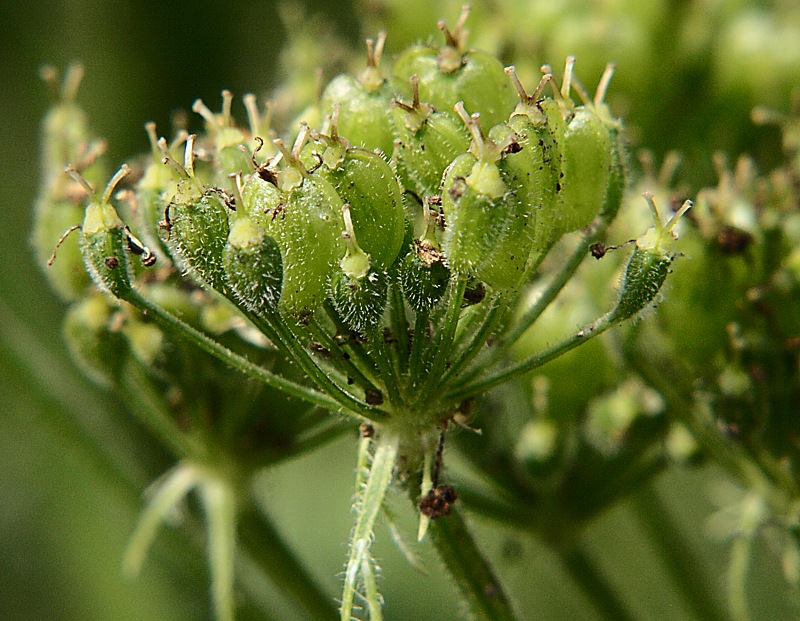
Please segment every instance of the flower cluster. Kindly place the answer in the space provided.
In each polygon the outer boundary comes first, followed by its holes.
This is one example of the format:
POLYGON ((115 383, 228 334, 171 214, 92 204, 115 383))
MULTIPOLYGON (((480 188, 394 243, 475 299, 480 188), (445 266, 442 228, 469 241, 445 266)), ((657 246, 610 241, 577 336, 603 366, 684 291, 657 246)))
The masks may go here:
MULTIPOLYGON (((611 309, 568 338, 509 365, 507 355, 588 255, 606 253, 600 241, 624 202, 628 165, 621 125, 604 102, 614 68, 609 65, 592 97, 576 78, 570 56, 559 83, 549 65, 529 95, 513 67, 466 44, 466 8, 452 31, 440 21, 441 43, 415 44, 398 55, 389 71, 383 61, 384 33, 367 42, 367 61, 359 73, 337 75, 300 117, 282 127, 273 127, 273 103, 260 108, 254 95, 243 97, 248 126, 237 125, 232 114, 233 96, 225 90, 220 114, 198 100, 193 107, 206 124, 203 133, 191 134, 181 127, 169 141, 148 124, 152 155, 123 166, 99 192, 105 174, 102 142, 93 138, 74 99, 80 74, 72 69, 45 124, 44 180, 37 208, 34 242, 55 289, 71 303, 65 331, 76 359, 99 381, 123 389, 183 464, 164 481, 142 524, 157 522, 192 487, 200 488, 208 515, 216 605, 220 618, 232 616, 230 563, 241 484, 259 467, 330 438, 345 427, 323 411, 340 412, 361 424, 356 513, 342 599, 341 617, 348 620, 359 590, 373 618, 380 618, 380 602, 370 550, 374 526, 392 479, 401 483, 420 510, 419 538, 442 517, 453 522, 433 534, 440 541, 464 525, 454 511, 459 493, 441 480, 443 440, 451 421, 467 427, 471 399, 545 364, 645 310, 655 302, 673 262, 667 240, 683 208, 664 226, 649 195, 655 228, 639 239, 621 276, 611 309), (548 273, 555 275, 536 310, 518 313, 521 292, 548 273), (289 411, 265 421, 263 411, 276 391, 308 406, 301 416, 289 411), (547 264, 562 239, 573 245, 560 271, 547 264)), ((150 540, 150 526, 134 538, 133 558, 140 558, 150 540)), ((498 607, 505 601, 498 584, 498 607)))

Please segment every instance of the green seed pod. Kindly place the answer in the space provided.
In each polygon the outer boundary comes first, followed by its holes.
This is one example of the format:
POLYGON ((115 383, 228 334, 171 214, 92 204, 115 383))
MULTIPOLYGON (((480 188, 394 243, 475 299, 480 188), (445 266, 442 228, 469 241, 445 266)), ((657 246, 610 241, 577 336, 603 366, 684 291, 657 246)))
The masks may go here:
POLYGON ((108 183, 101 197, 87 181, 71 168, 66 168, 71 177, 84 188, 91 200, 86 208, 83 224, 73 226, 62 235, 48 263, 52 264, 56 257, 56 251, 70 233, 74 230, 81 228, 79 243, 82 258, 87 271, 98 288, 118 298, 126 299, 132 289, 133 269, 128 256, 129 252, 139 255, 143 264, 148 267, 153 265, 156 260, 155 255, 132 235, 109 201, 116 186, 130 171, 127 165, 123 165, 108 183))
POLYGON ((558 194, 561 188, 561 149, 556 136, 560 129, 563 136, 563 123, 560 112, 553 100, 541 100, 540 96, 545 86, 554 81, 551 73, 545 75, 532 95, 528 95, 515 73, 515 69, 512 65, 505 69, 520 96, 520 102, 507 123, 517 136, 521 151, 508 155, 505 161, 506 171, 516 180, 517 194, 520 201, 528 206, 534 220, 532 251, 543 251, 561 235, 561 229, 556 225, 558 194), (562 127, 553 126, 543 106, 550 108, 550 113, 562 127))
POLYGON ((38 262, 54 291, 64 300, 74 300, 82 296, 90 285, 90 279, 83 266, 77 238, 65 239, 61 245, 58 263, 50 265, 49 259, 64 230, 82 220, 84 213, 83 200, 85 196, 80 186, 64 173, 65 166, 70 165, 94 183, 106 178, 105 167, 101 157, 106 143, 94 139, 90 134, 84 113, 74 100, 84 71, 80 65, 72 65, 67 71, 62 85, 58 85, 58 74, 53 67, 44 67, 41 75, 51 88, 55 102, 45 117, 42 126, 41 183, 34 210, 34 222, 31 240, 38 262))
POLYGON ((406 298, 413 309, 417 312, 426 312, 435 307, 443 297, 450 277, 450 273, 444 262, 444 256, 440 249, 435 236, 435 226, 438 214, 425 206, 425 216, 427 223, 425 235, 420 239, 414 240, 411 250, 402 260, 398 274, 401 287, 406 298))
POLYGON ((143 366, 152 372, 161 372, 165 359, 165 334, 154 324, 143 321, 137 316, 133 315, 127 317, 122 329, 130 352, 143 366))
POLYGON ((647 308, 654 301, 666 278, 675 256, 662 248, 669 239, 678 220, 693 204, 687 200, 682 206, 669 220, 666 225, 662 225, 658 211, 653 200, 652 194, 644 193, 645 198, 651 210, 655 224, 645 235, 636 242, 636 248, 630 258, 622 279, 620 297, 616 307, 611 312, 611 321, 618 322, 630 318, 647 308))
POLYGON ((80 199, 67 198, 54 200, 43 196, 38 200, 34 221, 32 241, 37 257, 37 262, 44 267, 44 273, 51 287, 61 299, 68 301, 79 299, 90 286, 91 281, 84 267, 77 238, 68 238, 59 244, 59 239, 64 231, 83 219, 84 209, 80 199), (55 245, 59 245, 59 262, 54 263, 49 260, 55 245))
POLYGON ((500 163, 504 153, 518 150, 515 134, 508 128, 501 142, 495 142, 483 136, 477 114, 470 117, 460 103, 455 107, 473 136, 470 152, 463 154, 456 159, 445 174, 443 183, 442 206, 446 224, 442 245, 449 268, 458 273, 473 276, 498 289, 512 288, 518 285, 525 266, 532 241, 532 218, 510 187, 500 163))
POLYGON ((468 150, 470 138, 462 123, 455 121, 450 114, 436 111, 428 104, 419 102, 419 79, 415 75, 410 78, 412 89, 412 104, 408 104, 396 99, 392 101, 395 142, 393 159, 399 177, 404 187, 421 199, 439 194, 444 170, 458 155, 468 150))
POLYGON ((398 59, 393 68, 393 74, 401 87, 409 82, 411 76, 417 75, 419 79, 419 98, 450 115, 455 104, 461 100, 468 109, 480 111, 485 126, 490 127, 505 121, 514 105, 514 93, 503 71, 503 66, 494 55, 474 50, 466 51, 465 33, 464 26, 470 10, 466 5, 452 34, 444 22, 440 21, 438 26, 445 36, 446 44, 442 47, 431 45, 417 45, 406 50, 398 59))
POLYGON ((238 197, 236 215, 231 223, 229 237, 223 251, 223 265, 228 286, 238 300, 249 310, 257 315, 266 315, 277 307, 280 297, 282 282, 282 265, 281 252, 274 240, 266 235, 264 228, 258 225, 247 215, 241 195, 240 177, 238 174, 235 179, 238 197))
MULTIPOLYGON (((613 120, 603 101, 613 72, 613 66, 609 65, 601 80, 593 101, 583 89, 577 89, 586 104, 576 107, 568 117, 561 145, 563 175, 559 200, 559 225, 565 233, 587 226, 600 211, 615 213, 619 206, 621 194, 624 190, 625 177, 623 149, 619 134, 619 123, 613 120)), ((574 58, 569 56, 562 86, 562 101, 568 101, 574 58)))
POLYGON ((614 65, 608 64, 597 88, 593 102, 594 109, 608 131, 611 148, 610 175, 601 213, 610 218, 615 217, 622 204, 628 181, 628 159, 626 143, 624 139, 620 121, 614 118, 604 101, 606 93, 615 69, 614 65))
POLYGON ((388 286, 386 272, 375 268, 370 256, 358 245, 349 206, 345 204, 342 209, 345 228, 343 235, 346 245, 346 252, 340 263, 341 270, 332 277, 330 299, 343 321, 352 329, 365 335, 378 325, 386 307, 388 286))
POLYGON ((376 270, 386 270, 392 265, 400 251, 405 232, 405 216, 400 187, 390 166, 382 156, 375 152, 351 146, 338 134, 337 116, 339 108, 337 104, 331 120, 330 136, 316 134, 317 145, 309 144, 303 151, 304 164, 309 168, 313 162, 316 167, 313 176, 323 178, 334 187, 342 201, 349 204, 354 230, 360 245, 370 257, 376 270))
MULTIPOLYGON (((178 189, 176 177, 173 168, 165 165, 163 159, 170 156, 170 150, 164 138, 158 138, 155 123, 147 123, 145 127, 150 140, 152 160, 146 167, 143 175, 136 185, 135 194, 137 207, 134 214, 138 231, 147 245, 164 257, 170 256, 170 250, 160 234, 162 222, 170 200, 176 193, 178 189)), ((186 140, 189 135, 182 131, 172 145, 172 150, 186 140)))
POLYGON ((125 340, 120 332, 109 329, 111 317, 117 308, 107 296, 94 292, 71 306, 66 313, 63 326, 64 339, 71 356, 83 372, 92 380, 101 386, 112 387, 116 381, 126 348, 125 340))
POLYGON ((393 95, 392 89, 379 69, 386 33, 380 33, 376 43, 371 39, 367 40, 368 55, 367 66, 357 77, 342 74, 333 79, 327 86, 323 92, 320 105, 323 115, 332 114, 335 104, 340 104, 338 132, 353 144, 371 150, 376 148, 388 155, 392 153, 393 145, 392 123, 389 117, 390 105, 393 95))
POLYGON ((65 166, 70 165, 79 171, 91 183, 98 183, 106 177, 105 166, 97 157, 105 151, 105 142, 94 137, 90 130, 83 110, 75 101, 83 74, 83 65, 73 64, 68 67, 62 83, 59 87, 57 70, 51 66, 42 67, 41 76, 51 89, 55 103, 47 113, 42 124, 42 154, 41 169, 43 173, 43 186, 49 190, 64 185, 63 173, 65 166))
POLYGON ((280 313, 296 315, 308 314, 319 307, 327 295, 330 280, 337 270, 337 264, 345 251, 345 244, 341 236, 342 226, 341 210, 343 204, 334 187, 322 177, 309 174, 298 157, 307 137, 308 129, 304 128, 290 153, 279 139, 274 141, 286 166, 276 171, 273 164, 262 167, 248 179, 242 191, 242 199, 246 211, 255 223, 264 228, 268 236, 274 239, 281 251, 283 274, 279 306, 280 313))
POLYGON ((181 166, 171 159, 165 158, 179 173, 178 191, 167 208, 164 226, 169 230, 169 243, 173 255, 183 267, 201 283, 221 292, 227 291, 222 262, 222 253, 229 234, 229 212, 232 200, 226 193, 216 188, 205 188, 194 172, 193 151, 194 135, 187 139, 185 155, 185 165, 181 166))
POLYGON ((213 142, 215 153, 214 169, 216 174, 215 183, 220 185, 227 181, 228 176, 237 172, 243 172, 250 169, 250 162, 246 153, 250 142, 250 138, 245 131, 234 126, 231 111, 233 96, 229 90, 222 90, 223 105, 221 114, 214 114, 204 103, 201 99, 197 99, 192 106, 193 111, 201 115, 206 122, 206 128, 213 142))
POLYGON ((559 203, 559 214, 564 230, 569 231, 576 230, 590 223, 603 205, 610 178, 612 155, 612 147, 609 133, 599 116, 588 107, 578 106, 566 128, 562 145, 564 178, 559 203))

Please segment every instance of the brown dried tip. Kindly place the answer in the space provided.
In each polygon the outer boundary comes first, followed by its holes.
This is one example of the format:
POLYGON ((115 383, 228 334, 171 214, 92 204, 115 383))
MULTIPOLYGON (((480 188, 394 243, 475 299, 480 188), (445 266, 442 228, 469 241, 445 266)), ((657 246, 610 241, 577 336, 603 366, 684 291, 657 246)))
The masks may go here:
POLYGON ((448 46, 458 49, 459 51, 463 51, 462 47, 466 37, 465 25, 471 10, 471 5, 467 4, 462 7, 460 15, 455 27, 451 33, 444 20, 439 20, 437 27, 443 32, 448 46))
POLYGON ((452 505, 457 499, 457 494, 454 488, 449 485, 439 485, 430 490, 424 497, 420 499, 418 507, 421 514, 430 519, 437 519, 449 515, 452 511, 452 505))

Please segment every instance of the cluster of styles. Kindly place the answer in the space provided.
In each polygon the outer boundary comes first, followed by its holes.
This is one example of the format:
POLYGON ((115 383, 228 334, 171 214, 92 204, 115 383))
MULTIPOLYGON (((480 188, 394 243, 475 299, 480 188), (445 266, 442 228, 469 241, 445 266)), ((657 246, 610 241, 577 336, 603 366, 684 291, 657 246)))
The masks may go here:
MULTIPOLYGON (((35 245, 55 289, 73 304, 66 327, 75 356, 100 381, 117 383, 122 351, 132 351, 147 372, 166 384, 184 382, 168 361, 180 348, 164 344, 175 334, 248 376, 313 406, 352 415, 363 427, 359 463, 360 490, 342 601, 342 618, 348 619, 359 583, 372 615, 380 614, 368 546, 384 494, 393 478, 405 486, 421 512, 420 538, 431 519, 446 518, 456 501, 456 490, 439 481, 444 433, 450 420, 468 424, 468 400, 567 351, 642 311, 655 300, 674 260, 666 245, 678 215, 663 226, 649 197, 656 227, 638 240, 622 275, 615 307, 571 339, 509 367, 496 364, 538 315, 530 313, 516 324, 513 318, 520 292, 531 282, 551 248, 568 233, 582 231, 581 259, 617 215, 626 185, 626 154, 619 124, 603 101, 613 71, 608 68, 592 98, 576 80, 569 57, 559 86, 549 66, 529 95, 512 66, 504 68, 496 56, 468 49, 464 34, 465 10, 453 31, 440 22, 444 42, 414 45, 396 58, 390 73, 381 62, 384 34, 368 44, 367 64, 358 75, 338 75, 324 89, 318 101, 277 139, 268 104, 263 112, 252 95, 243 97, 250 127, 239 127, 231 117, 232 95, 224 91, 222 113, 216 114, 198 100, 193 107, 205 120, 205 134, 181 132, 169 143, 149 124, 152 160, 121 168, 100 192, 105 174, 101 141, 93 141, 74 99, 79 74, 71 72, 45 125, 45 179, 37 207, 35 245), (292 365, 275 364, 275 353, 292 365)), ((178 443, 181 459, 212 462, 210 455, 178 443)), ((244 431, 223 450, 237 456, 244 431)))

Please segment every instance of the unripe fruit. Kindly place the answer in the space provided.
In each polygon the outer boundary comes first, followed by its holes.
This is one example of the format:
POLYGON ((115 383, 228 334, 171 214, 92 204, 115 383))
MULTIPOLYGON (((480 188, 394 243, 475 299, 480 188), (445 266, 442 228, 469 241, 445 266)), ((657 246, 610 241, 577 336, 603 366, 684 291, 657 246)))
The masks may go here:
POLYGON ((633 317, 651 304, 660 290, 670 269, 674 256, 663 248, 672 233, 673 229, 681 215, 691 208, 692 203, 688 200, 670 219, 665 226, 661 224, 660 217, 651 194, 645 192, 644 196, 653 215, 655 226, 636 242, 636 248, 630 258, 622 279, 620 297, 615 309, 611 311, 611 321, 618 322, 633 317))
MULTIPOLYGON (((561 188, 559 192, 557 226, 565 233, 579 229, 587 225, 601 212, 613 218, 619 208, 626 181, 626 160, 618 123, 611 115, 604 100, 614 69, 613 65, 609 65, 602 77, 593 100, 579 85, 575 85, 585 104, 573 108, 569 96, 572 80, 573 57, 568 57, 559 102, 565 122, 562 139, 556 138, 561 146, 561 188)), ((550 104, 552 111, 547 114, 555 127, 558 123, 557 114, 550 104)))
POLYGON ((414 240, 411 250, 402 260, 399 270, 399 278, 402 290, 411 307, 417 312, 427 312, 437 305, 445 293, 450 276, 449 270, 445 264, 443 255, 436 240, 435 229, 438 213, 431 210, 425 205, 426 232, 421 239, 414 240))
MULTIPOLYGON (((151 145, 152 160, 146 167, 143 175, 136 185, 136 209, 134 214, 138 231, 145 242, 158 253, 169 256, 170 250, 161 235, 161 224, 170 201, 177 191, 177 182, 174 169, 163 162, 164 158, 169 157, 169 148, 165 139, 157 136, 155 123, 149 123, 145 126, 151 145)), ((188 138, 188 134, 181 132, 173 144, 173 149, 188 138)))
POLYGON ((323 115, 332 114, 335 105, 339 103, 339 132, 352 144, 371 150, 377 148, 388 156, 392 153, 393 143, 392 125, 389 116, 389 103, 393 96, 393 91, 379 68, 386 34, 380 33, 376 44, 371 38, 367 40, 368 56, 366 68, 356 77, 345 74, 339 75, 330 82, 323 92, 320 105, 323 115))
POLYGON ((405 215, 400 187, 391 168, 385 159, 378 153, 349 145, 340 135, 338 129, 339 106, 335 105, 330 125, 330 136, 315 134, 315 143, 310 144, 303 150, 302 159, 307 168, 314 166, 313 177, 325 179, 334 187, 342 201, 350 206, 349 210, 359 245, 371 258, 375 269, 386 270, 392 265, 400 251, 405 232, 405 215))
POLYGON ((521 100, 509 119, 508 126, 518 137, 521 151, 506 157, 505 165, 510 175, 516 179, 518 186, 517 193, 520 200, 528 206, 534 220, 532 251, 543 251, 561 235, 561 229, 556 225, 558 195, 561 189, 562 172, 560 143, 557 139, 558 127, 551 124, 545 108, 550 107, 552 115, 557 115, 557 124, 564 125, 559 112, 552 109, 558 105, 552 100, 544 100, 540 98, 545 85, 553 83, 553 77, 549 73, 544 76, 532 95, 528 95, 517 76, 514 67, 507 67, 506 71, 516 88, 521 100))
POLYGON ((105 149, 105 142, 92 138, 83 111, 74 100, 84 71, 80 65, 71 65, 64 76, 63 85, 58 85, 58 72, 52 67, 44 67, 41 75, 51 88, 55 101, 42 123, 41 184, 35 205, 33 233, 31 240, 39 264, 53 289, 63 300, 74 300, 83 295, 90 284, 90 279, 83 267, 77 238, 69 238, 60 243, 59 262, 48 266, 48 261, 64 230, 82 220, 84 213, 83 203, 84 193, 80 186, 63 173, 66 165, 80 171, 93 184, 106 178, 105 166, 101 156, 105 149))
POLYGON ((476 277, 492 287, 506 289, 517 286, 525 267, 532 240, 532 218, 509 185, 510 180, 501 168, 501 159, 505 153, 517 151, 516 135, 509 129, 498 143, 483 136, 477 115, 469 116, 460 103, 456 108, 473 136, 471 151, 456 158, 445 174, 442 192, 442 208, 445 218, 445 228, 442 245, 449 267, 457 273, 476 277))
MULTIPOLYGON (((125 299, 132 291, 133 271, 127 252, 132 252, 141 256, 144 265, 151 266, 155 261, 155 256, 132 235, 109 201, 116 186, 131 170, 124 164, 108 183, 102 195, 97 195, 93 187, 75 171, 68 167, 67 171, 76 182, 83 186, 90 198, 90 202, 86 209, 82 226, 73 226, 65 232, 55 249, 57 249, 72 230, 81 229, 79 244, 82 258, 87 271, 98 288, 118 298, 125 299)), ((55 261, 56 255, 55 250, 49 263, 55 261)))
POLYGON ((169 243, 173 255, 185 269, 202 283, 220 292, 226 292, 226 284, 222 262, 222 254, 229 232, 229 212, 232 200, 225 192, 216 188, 206 188, 195 174, 193 156, 194 136, 189 136, 186 144, 185 165, 181 166, 169 158, 165 158, 179 173, 178 191, 170 203, 165 214, 165 225, 169 234, 169 243))
POLYGON ((334 187, 324 178, 309 174, 298 157, 307 137, 308 129, 304 128, 290 153, 279 139, 275 141, 285 165, 281 170, 275 170, 273 165, 262 167, 248 179, 242 191, 243 206, 253 222, 263 227, 267 235, 275 240, 281 252, 283 271, 279 309, 282 313, 301 315, 310 313, 320 306, 327 295, 330 281, 345 250, 345 244, 341 237, 342 225, 341 211, 343 204, 334 187))
POLYGON ((223 265, 226 281, 235 298, 246 308, 257 315, 263 316, 274 310, 279 301, 282 283, 282 262, 280 250, 274 240, 266 235, 264 228, 256 224, 246 213, 240 190, 240 175, 235 178, 238 198, 236 214, 231 224, 229 236, 223 251, 223 265))
POLYGON ((438 24, 446 39, 446 44, 441 47, 430 45, 417 45, 406 50, 398 59, 393 68, 393 74, 402 89, 414 74, 419 77, 419 98, 450 115, 456 102, 462 101, 467 109, 480 111, 484 126, 491 127, 506 120, 514 104, 514 93, 503 71, 503 66, 495 56, 484 52, 466 49, 464 26, 469 13, 469 7, 465 7, 452 34, 443 21, 438 24))
POLYGON ((346 203, 343 207, 343 217, 346 229, 343 234, 346 244, 345 256, 340 260, 340 271, 333 276, 330 296, 333 304, 343 321, 352 329, 360 333, 365 334, 377 326, 385 310, 387 298, 387 278, 385 272, 375 267, 369 255, 362 250, 356 239, 349 207, 346 203))
POLYGON ((77 302, 68 309, 63 326, 64 339, 72 357, 84 373, 98 384, 109 387, 115 383, 126 349, 126 343, 121 333, 109 329, 109 323, 115 308, 107 296, 94 293, 77 302))
POLYGON ((249 160, 246 154, 250 139, 246 132, 234 126, 231 111, 233 96, 229 90, 222 90, 223 105, 221 114, 215 114, 205 105, 201 99, 197 99, 192 106, 193 111, 201 115, 206 122, 206 127, 213 144, 215 157, 214 168, 216 176, 214 182, 219 185, 227 181, 228 175, 249 170, 249 160))
POLYGON ((410 78, 412 89, 412 101, 410 105, 396 99, 392 101, 395 142, 393 158, 398 175, 406 190, 411 191, 421 200, 439 194, 443 174, 448 165, 460 154, 468 150, 470 138, 462 123, 454 120, 451 114, 436 111, 430 104, 419 102, 419 79, 415 75, 410 78))

